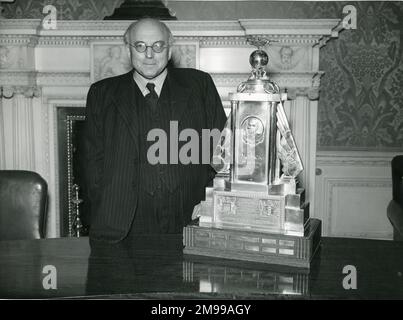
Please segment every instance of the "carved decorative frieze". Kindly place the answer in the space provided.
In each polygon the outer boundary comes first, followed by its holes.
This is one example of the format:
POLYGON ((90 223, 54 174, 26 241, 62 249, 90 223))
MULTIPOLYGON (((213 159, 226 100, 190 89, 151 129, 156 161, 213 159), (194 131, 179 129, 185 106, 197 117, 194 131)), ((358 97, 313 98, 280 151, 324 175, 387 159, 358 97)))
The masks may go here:
POLYGON ((19 95, 20 94, 27 98, 39 97, 41 95, 41 91, 39 87, 35 86, 2 86, 0 87, 1 91, 1 95, 0 96, 4 98, 9 99, 13 98, 15 95, 19 95))
MULTIPOLYGON (((12 20, 0 21, 2 36, 0 40, 0 82, 3 87, 9 87, 64 86, 74 87, 81 86, 88 86, 91 82, 126 72, 131 69, 122 40, 123 33, 130 21, 58 21, 57 30, 46 30, 42 28, 40 20, 12 20), (69 66, 65 70, 30 73, 26 70, 35 70, 34 48, 36 45, 42 47, 88 47, 90 51, 90 61, 89 72, 69 72, 69 66), (7 80, 3 71, 8 71, 7 80)), ((268 72, 271 76, 283 89, 287 89, 291 99, 302 94, 313 100, 318 99, 321 73, 312 65, 312 46, 323 42, 327 38, 337 35, 334 27, 338 20, 273 20, 206 21, 166 21, 177 39, 172 53, 175 66, 199 68, 199 48, 210 47, 251 47, 247 42, 247 37, 262 34, 273 42, 266 48, 270 57, 268 72)), ((218 87, 235 87, 247 78, 248 74, 235 74, 224 73, 212 75, 218 87)))
POLYGON ((3 69, 19 70, 30 69, 34 69, 33 52, 33 48, 30 48, 30 46, 16 45, 10 46, 12 45, 5 46, 0 44, 0 69, 5 70, 3 69))
MULTIPOLYGON (((124 45, 121 40, 114 42, 107 42, 91 43, 91 81, 94 82, 109 77, 123 74, 131 70, 132 67, 124 45)), ((198 42, 186 42, 176 41, 172 50, 172 60, 175 66, 185 68, 198 68, 198 42)))
POLYGON ((36 96, 40 96, 40 90, 37 86, 36 81, 36 76, 37 72, 33 71, 24 71, 18 70, 10 71, 0 70, 0 80, 1 96, 5 98, 10 98, 17 94, 22 94, 26 97, 30 98, 36 96))
POLYGON ((0 70, 0 85, 5 85, 12 86, 10 85, 27 86, 32 86, 36 85, 36 76, 37 72, 35 71, 23 70, 0 70))
POLYGON ((0 41, 0 45, 6 45, 4 46, 11 45, 26 45, 32 47, 34 47, 38 42, 38 36, 34 35, 28 35, 30 36, 22 35, 1 34, 0 41))
MULTIPOLYGON (((69 46, 87 46, 90 42, 107 41, 122 41, 123 31, 117 35, 111 35, 107 36, 103 35, 79 36, 50 36, 52 35, 41 36, 38 41, 38 45, 43 46, 52 46, 56 45, 69 46)), ((200 47, 250 47, 246 40, 246 36, 204 36, 194 35, 190 36, 174 35, 175 41, 195 41, 199 42, 200 47)), ((297 35, 283 35, 279 36, 271 35, 270 39, 277 42, 275 44, 308 45, 312 46, 317 44, 320 42, 320 38, 316 36, 313 37, 297 35)))
POLYGON ((269 67, 269 72, 294 71, 294 72, 310 70, 311 68, 311 63, 310 54, 311 48, 307 46, 293 46, 288 44, 283 46, 273 45, 266 46, 265 50, 268 54, 270 58, 269 67))
POLYGON ((14 30, 19 30, 21 34, 22 33, 20 30, 30 30, 30 33, 36 33, 36 31, 42 20, 38 19, 0 19, 0 29, 2 34, 18 33, 14 30))
POLYGON ((240 47, 244 46, 246 47, 250 47, 250 46, 247 42, 245 37, 243 36, 233 37, 223 36, 225 37, 212 36, 210 37, 199 37, 198 39, 200 43, 200 47, 240 47))
MULTIPOLYGON (((339 19, 254 19, 250 20, 226 21, 167 21, 165 22, 170 28, 175 36, 180 37, 231 37, 235 38, 256 35, 266 35, 274 39, 283 39, 288 41, 294 38, 298 41, 303 41, 311 42, 315 39, 319 39, 325 36, 337 37, 340 27, 336 27, 340 21, 339 19)), ((6 19, 0 21, 1 34, 27 34, 38 35, 42 37, 69 36, 80 36, 84 37, 97 36, 122 36, 124 32, 129 25, 131 21, 115 21, 111 20, 107 21, 94 20, 90 21, 70 20, 57 20, 57 29, 43 29, 41 20, 37 19, 6 19)))
POLYGON ((244 30, 246 35, 253 34, 262 34, 269 35, 273 34, 276 35, 285 34, 308 35, 321 37, 325 35, 330 35, 337 38, 338 33, 342 28, 338 26, 342 24, 340 19, 315 19, 311 20, 299 19, 240 19, 239 23, 244 30))
POLYGON ((89 45, 90 41, 90 37, 70 36, 62 36, 52 37, 46 36, 48 37, 43 37, 39 38, 38 45, 41 46, 58 46, 77 47, 75 46, 81 47, 85 47, 89 45))
POLYGON ((90 85, 90 72, 38 72, 37 75, 37 84, 40 86, 58 86, 62 87, 67 86, 77 86, 81 87, 90 85))

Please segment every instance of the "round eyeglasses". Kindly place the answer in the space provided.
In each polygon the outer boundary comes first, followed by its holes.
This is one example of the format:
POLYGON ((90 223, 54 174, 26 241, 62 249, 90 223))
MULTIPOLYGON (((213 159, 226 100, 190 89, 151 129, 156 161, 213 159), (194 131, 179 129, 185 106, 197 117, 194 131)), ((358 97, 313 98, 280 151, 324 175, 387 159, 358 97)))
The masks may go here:
POLYGON ((142 53, 146 51, 148 47, 152 48, 152 50, 156 53, 160 53, 167 47, 168 47, 164 41, 160 41, 154 42, 151 46, 147 46, 144 42, 140 41, 136 41, 138 42, 130 43, 128 44, 133 47, 134 47, 137 52, 142 53))

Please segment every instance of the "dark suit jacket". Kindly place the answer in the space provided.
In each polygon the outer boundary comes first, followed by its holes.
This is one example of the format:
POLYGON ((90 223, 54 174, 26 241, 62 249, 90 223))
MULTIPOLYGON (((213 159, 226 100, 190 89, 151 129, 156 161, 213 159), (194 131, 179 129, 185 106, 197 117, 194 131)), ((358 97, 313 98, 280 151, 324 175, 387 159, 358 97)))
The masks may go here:
MULTIPOLYGON (((87 99, 85 132, 84 137, 86 166, 86 182, 89 195, 91 211, 90 226, 90 234, 91 238, 114 242, 119 241, 125 237, 129 231, 132 222, 135 216, 139 193, 139 153, 138 120, 136 116, 136 107, 133 86, 133 71, 123 75, 102 80, 92 85, 88 93, 87 99)), ((192 128, 200 132, 204 128, 208 129, 217 128, 221 131, 224 126, 226 118, 221 101, 210 75, 194 69, 179 69, 173 68, 168 71, 167 79, 171 94, 172 120, 177 120, 179 124, 179 132, 186 128, 192 128)), ((205 187, 214 176, 216 172, 208 165, 179 165, 178 176, 180 180, 180 190, 184 197, 185 224, 189 221, 194 206, 203 199, 205 187)))

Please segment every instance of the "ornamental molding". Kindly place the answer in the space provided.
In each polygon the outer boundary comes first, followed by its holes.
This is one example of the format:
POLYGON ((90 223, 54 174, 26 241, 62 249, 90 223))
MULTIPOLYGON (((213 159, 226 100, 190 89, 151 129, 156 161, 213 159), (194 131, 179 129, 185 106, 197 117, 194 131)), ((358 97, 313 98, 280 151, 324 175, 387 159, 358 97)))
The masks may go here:
MULTIPOLYGON (((11 70, 0 70, 0 85, 5 86, 23 86, 30 87, 34 86, 47 87, 89 87, 91 83, 91 79, 90 72, 66 72, 60 71, 46 72, 11 70)), ((316 100, 319 96, 319 79, 323 72, 309 72, 301 73, 286 72, 282 73, 274 73, 270 74, 270 78, 278 84, 282 89, 287 90, 288 98, 292 100, 299 96, 306 96, 311 100, 316 100)), ((211 75, 217 87, 230 87, 235 91, 239 84, 247 80, 250 75, 247 73, 213 73, 211 75)))
POLYGON ((17 94, 23 94, 27 97, 40 96, 43 88, 46 87, 89 87, 91 83, 90 80, 90 72, 59 72, 61 71, 51 72, 23 71, 18 70, 0 70, 0 79, 1 97, 10 98, 17 94))
POLYGON ((32 34, 37 34, 38 30, 38 28, 41 24, 41 20, 39 19, 0 19, 0 34, 27 34, 25 35, 32 34))
POLYGON ((239 23, 244 30, 246 35, 261 34, 278 34, 313 35, 330 35, 333 37, 337 37, 339 31, 342 30, 342 23, 341 19, 239 19, 239 23))
POLYGON ((349 167, 353 166, 358 167, 390 167, 390 161, 386 161, 381 159, 376 160, 354 159, 339 159, 329 160, 317 159, 317 166, 323 167, 326 166, 334 166, 349 167))
POLYGON ((18 35, 2 34, 0 38, 0 45, 3 46, 9 46, 22 45, 32 47, 36 46, 38 42, 38 36, 34 35, 18 35))
POLYGON ((200 44, 200 47, 223 47, 221 46, 239 47, 243 46, 247 47, 251 47, 247 42, 245 37, 243 36, 234 37, 216 36, 212 36, 210 37, 198 37, 197 41, 198 40, 200 44))
POLYGON ((45 35, 63 31, 79 31, 84 33, 90 31, 107 30, 116 31, 120 32, 126 30, 132 21, 118 20, 119 21, 107 20, 109 21, 103 20, 57 20, 57 30, 46 30, 42 29, 40 33, 45 35))
MULTIPOLYGON (((269 73, 270 79, 276 82, 281 88, 290 90, 292 88, 296 90, 304 89, 309 88, 318 89, 320 85, 320 77, 324 74, 323 70, 318 72, 291 72, 269 73)), ((239 84, 245 81, 249 78, 250 74, 248 73, 210 73, 217 87, 232 87, 236 88, 239 84)))
MULTIPOLYGON (((285 44, 293 45, 310 46, 318 45, 323 37, 316 35, 296 35, 292 34, 288 35, 272 35, 264 34, 262 35, 274 42, 269 45, 272 46, 277 46, 285 44)), ((247 36, 232 37, 224 36, 213 36, 209 37, 191 37, 191 39, 200 41, 200 47, 221 47, 225 46, 232 47, 251 47, 251 45, 247 43, 247 36)))
POLYGON ((318 167, 338 166, 347 167, 355 166, 356 167, 385 167, 390 168, 392 158, 397 155, 402 153, 398 151, 392 152, 385 152, 363 151, 317 151, 316 163, 318 167))
POLYGON ((391 179, 387 178, 361 178, 342 177, 338 178, 324 178, 325 193, 328 198, 327 213, 325 217, 328 235, 331 236, 335 234, 333 234, 332 225, 333 221, 337 216, 337 212, 333 211, 335 199, 338 195, 334 193, 336 188, 378 188, 376 189, 383 188, 392 189, 392 184, 391 179))
POLYGON ((26 86, 30 87, 32 86, 36 86, 36 79, 37 71, 27 70, 0 70, 0 85, 9 87, 12 86, 26 86))
POLYGON ((43 87, 47 86, 60 87, 70 86, 89 87, 91 83, 90 80, 90 72, 61 72, 57 71, 55 72, 38 72, 37 77, 37 84, 43 87))
POLYGON ((317 43, 319 47, 320 48, 324 47, 331 38, 330 36, 324 36, 320 38, 317 43))
MULTIPOLYGON (((37 44, 41 46, 88 46, 91 42, 104 41, 108 42, 109 41, 123 42, 122 34, 109 36, 102 35, 92 36, 42 36, 37 39, 37 44)), ((200 47, 245 47, 252 48, 247 42, 247 37, 243 36, 234 37, 230 36, 196 36, 198 35, 190 36, 181 36, 175 35, 175 41, 187 41, 192 42, 196 41, 200 43, 200 47)), ((284 44, 312 46, 319 44, 322 46, 326 44, 326 41, 322 41, 320 37, 316 36, 283 35, 282 35, 280 36, 270 36, 271 41, 272 40, 276 42, 271 45, 280 45, 284 44)), ((3 40, 4 43, 19 43, 23 44, 27 42, 17 40, 15 35, 9 36, 8 35, 9 40, 7 42, 3 40)))
MULTIPOLYGON (((233 38, 257 35, 265 35, 273 39, 282 39, 282 41, 294 41, 293 38, 303 42, 310 43, 325 36, 337 37, 340 30, 342 30, 340 19, 240 19, 242 20, 222 21, 165 21, 175 37, 233 37, 233 38)), ((81 37, 92 36, 120 37, 132 21, 94 20, 89 21, 77 20, 58 20, 56 29, 47 30, 42 28, 42 21, 39 19, 0 19, 0 34, 15 35, 37 35, 43 37, 52 37, 75 36, 81 37)), ((215 41, 209 38, 208 41, 215 41)))
POLYGON ((13 98, 16 95, 22 95, 26 98, 30 98, 37 97, 41 96, 41 90, 39 87, 35 86, 1 86, 0 89, 0 97, 4 98, 9 99, 13 98))
POLYGON ((56 46, 85 47, 89 46, 90 39, 89 37, 69 36, 57 36, 53 37, 40 37, 38 41, 38 46, 56 46))
POLYGON ((44 104, 51 105, 52 108, 61 107, 86 107, 86 103, 87 93, 83 94, 74 94, 74 95, 63 93, 48 93, 44 92, 42 100, 44 104), (54 102, 56 101, 65 101, 64 103, 54 102), (75 103, 78 101, 80 103, 75 103))
POLYGON ((319 88, 299 87, 295 88, 291 88, 287 90, 287 94, 288 100, 294 100, 299 96, 305 96, 310 100, 314 101, 319 99, 319 95, 320 91, 319 88))
MULTIPOLYGON (((301 35, 306 34, 326 35, 337 36, 337 34, 342 28, 341 19, 242 19, 238 20, 204 21, 164 21, 172 31, 180 35, 192 31, 214 31, 221 30, 225 32, 231 32, 231 35, 258 34, 297 34, 301 35)), ((57 20, 57 29, 53 30, 42 29, 42 19, 0 19, 0 27, 3 33, 10 29, 17 30, 29 30, 34 34, 38 33, 43 34, 56 33, 67 30, 85 32, 85 31, 114 30, 120 31, 126 29, 132 21, 126 20, 121 20, 117 21, 111 20, 57 20)))
POLYGON ((37 86, 36 82, 36 78, 37 72, 29 70, 9 70, 5 71, 0 69, 0 96, 6 98, 11 98, 18 94, 22 94, 25 98, 39 97, 41 94, 41 89, 37 86))

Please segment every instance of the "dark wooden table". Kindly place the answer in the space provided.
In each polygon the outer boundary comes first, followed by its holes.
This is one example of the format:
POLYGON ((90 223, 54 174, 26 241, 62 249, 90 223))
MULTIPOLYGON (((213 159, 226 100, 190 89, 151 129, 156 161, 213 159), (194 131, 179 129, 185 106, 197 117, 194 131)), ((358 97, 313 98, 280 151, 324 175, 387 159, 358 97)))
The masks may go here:
POLYGON ((311 270, 299 269, 218 259, 203 259, 182 255, 180 250, 176 250, 168 246, 165 241, 155 246, 142 246, 89 244, 88 238, 61 238, 29 241, 0 241, 0 298, 47 298, 72 297, 187 299, 192 298, 213 299, 269 299, 282 298, 325 299, 329 298, 356 299, 378 299, 403 298, 403 243, 388 241, 364 240, 336 238, 323 238, 320 250, 314 258, 311 270), (357 289, 343 289, 343 268, 346 264, 354 266, 357 271, 357 289), (47 266, 54 266, 57 273, 56 289, 44 289, 43 282, 49 280, 47 266))

